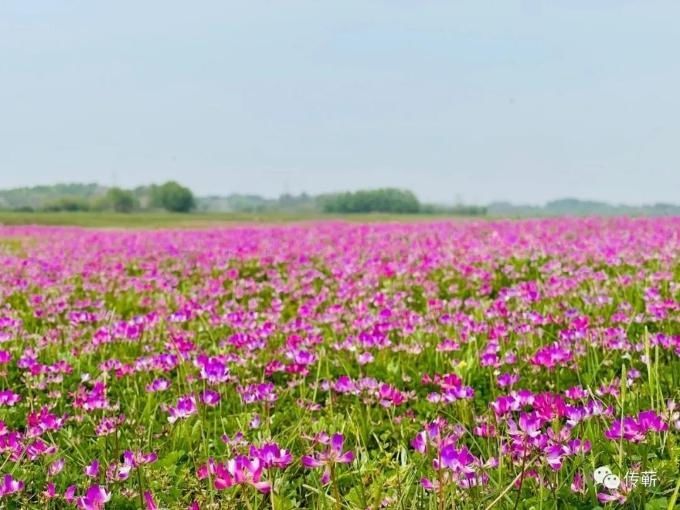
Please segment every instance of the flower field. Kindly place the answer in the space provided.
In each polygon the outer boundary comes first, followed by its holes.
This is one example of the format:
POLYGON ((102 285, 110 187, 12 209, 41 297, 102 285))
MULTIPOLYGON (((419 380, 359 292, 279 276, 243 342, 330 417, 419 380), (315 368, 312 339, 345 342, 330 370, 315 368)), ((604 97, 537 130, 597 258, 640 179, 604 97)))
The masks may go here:
POLYGON ((369 224, 333 223, 178 230, 99 230, 41 227, 0 227, 0 508, 160 509, 427 509, 674 508, 680 501, 680 218, 652 219, 569 219, 369 224))

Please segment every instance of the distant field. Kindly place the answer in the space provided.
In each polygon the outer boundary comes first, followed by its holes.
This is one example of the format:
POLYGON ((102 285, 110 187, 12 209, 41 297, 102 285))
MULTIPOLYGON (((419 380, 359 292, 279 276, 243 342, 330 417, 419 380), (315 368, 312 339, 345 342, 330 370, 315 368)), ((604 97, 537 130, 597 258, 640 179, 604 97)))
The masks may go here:
POLYGON ((459 220, 460 216, 374 214, 341 215, 288 213, 183 213, 149 212, 127 214, 106 212, 24 212, 0 211, 0 225, 63 225, 89 227, 152 228, 167 227, 178 227, 183 228, 216 226, 220 224, 252 222, 270 223, 327 220, 339 219, 351 221, 388 221, 392 220, 409 221, 422 221, 449 218, 459 220))

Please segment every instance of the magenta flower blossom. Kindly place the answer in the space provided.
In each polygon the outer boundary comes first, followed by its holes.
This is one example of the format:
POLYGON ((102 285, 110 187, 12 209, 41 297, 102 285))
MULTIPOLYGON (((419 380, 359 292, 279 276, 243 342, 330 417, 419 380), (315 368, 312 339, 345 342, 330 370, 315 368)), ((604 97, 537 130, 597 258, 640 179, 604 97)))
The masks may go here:
POLYGON ((250 446, 250 456, 261 460, 262 465, 265 469, 276 468, 282 469, 285 468, 292 463, 292 455, 288 450, 280 448, 278 444, 274 443, 265 443, 260 447, 250 446))
POLYGON ((83 388, 79 388, 75 395, 73 406, 76 408, 81 408, 88 412, 97 409, 108 409, 110 405, 106 395, 107 390, 104 382, 98 381, 93 384, 92 390, 87 390, 83 388))
POLYGON ((196 359, 195 363, 200 369, 201 378, 205 380, 210 384, 217 384, 225 382, 229 379, 229 369, 221 359, 217 357, 211 357, 203 355, 199 355, 196 359))
POLYGON ((652 410, 640 412, 637 417, 625 417, 622 419, 615 420, 607 431, 605 431, 605 435, 608 439, 618 441, 622 439, 626 441, 637 443, 644 441, 649 432, 660 432, 668 430, 668 424, 664 422, 662 416, 652 410))
POLYGON ((330 479, 330 464, 341 464, 350 463, 355 459, 355 454, 350 450, 344 451, 344 436, 341 434, 335 434, 329 439, 327 451, 317 452, 311 455, 305 455, 301 457, 301 462, 304 467, 311 469, 324 467, 324 472, 322 476, 322 482, 327 483, 330 479))
POLYGON ((497 382, 500 388, 504 388, 509 386, 513 386, 515 384, 519 381, 519 374, 504 373, 497 376, 497 382))
POLYGON ((25 485, 23 481, 17 480, 13 478, 11 474, 5 474, 0 485, 0 498, 14 494, 23 491, 25 485))
POLYGON ((237 388, 241 396, 243 403, 248 404, 259 402, 267 402, 269 403, 277 401, 278 397, 273 384, 271 383, 261 383, 257 384, 252 384, 248 386, 237 388))
POLYGON ((84 468, 84 471, 85 475, 91 478, 95 478, 98 476, 99 472, 100 465, 98 460, 94 459, 89 465, 84 468))
POLYGON ((370 352, 363 352, 357 355, 357 362, 361 365, 365 365, 370 363, 374 361, 374 357, 372 353, 370 352))
POLYGON ((446 468, 456 471, 465 472, 475 472, 470 467, 476 459, 464 445, 461 449, 457 449, 453 444, 447 444, 442 447, 438 458, 435 458, 433 465, 435 469, 446 468), (441 464, 440 466, 439 459, 441 459, 441 464))
POLYGON ((42 494, 47 500, 52 499, 56 497, 57 495, 56 490, 56 486, 54 482, 48 482, 42 494))
POLYGON ((271 489, 271 482, 262 480, 263 464, 261 460, 257 457, 251 458, 243 455, 239 455, 234 458, 229 460, 223 464, 216 463, 212 460, 198 469, 197 475, 199 479, 211 478, 214 486, 217 490, 223 490, 238 485, 248 485, 253 487, 263 493, 268 493, 271 489))
POLYGON ((164 379, 160 378, 153 381, 146 386, 146 392, 161 392, 167 390, 170 386, 169 380, 164 379))
POLYGON ((155 501, 151 492, 147 490, 148 491, 144 491, 143 497, 145 506, 145 510, 159 510, 159 509, 155 501))
POLYGON ((169 414, 168 419, 169 424, 175 423, 179 419, 185 419, 197 413, 197 409, 195 399, 193 395, 188 395, 179 398, 177 402, 176 406, 166 408, 169 414))
POLYGON ((509 420, 508 425, 508 433, 512 436, 521 436, 529 438, 535 438, 541 433, 541 429, 543 422, 536 413, 521 413, 517 424, 515 424, 514 420, 509 420))
POLYGON ((109 492, 107 492, 105 488, 99 485, 91 485, 86 491, 85 495, 76 499, 76 503, 79 509, 84 510, 102 510, 105 508, 105 504, 110 500, 111 496, 109 492))
POLYGON ((107 478, 120 481, 127 480, 132 470, 140 466, 153 463, 157 460, 157 454, 152 452, 149 453, 133 452, 127 449, 122 455, 123 460, 121 464, 113 463, 109 466, 107 473, 107 478))
POLYGON ((556 343, 551 344, 551 345, 540 348, 536 353, 531 360, 533 364, 547 368, 551 370, 558 366, 563 366, 569 363, 573 357, 570 351, 562 347, 556 343))
POLYGON ((448 438, 443 441, 441 448, 434 455, 432 462, 432 467, 441 473, 436 479, 430 479, 424 476, 421 480, 421 484, 426 490, 437 491, 442 487, 439 484, 439 479, 446 483, 454 483, 462 488, 468 488, 487 483, 488 475, 480 471, 482 464, 480 460, 472 454, 466 446, 458 447, 454 444, 455 438, 448 438))
POLYGON ((20 395, 17 394, 10 390, 2 390, 0 393, 0 405, 7 406, 11 407, 17 404, 21 399, 20 395))
POLYGON ((206 390, 201 393, 201 402, 208 406, 213 407, 218 405, 220 401, 220 395, 217 391, 211 390, 206 390))
POLYGON ((65 460, 62 458, 56 460, 51 464, 50 464, 48 468, 48 472, 49 476, 55 476, 60 473, 63 469, 65 464, 65 460))
POLYGON ((39 413, 29 413, 26 420, 28 429, 28 435, 31 437, 37 437, 49 431, 56 431, 61 429, 65 424, 67 417, 65 415, 60 417, 50 412, 47 407, 43 406, 39 413))
POLYGON ((78 488, 74 485, 69 485, 71 486, 68 486, 64 493, 64 500, 69 503, 73 503, 75 500, 75 496, 77 489, 78 488))

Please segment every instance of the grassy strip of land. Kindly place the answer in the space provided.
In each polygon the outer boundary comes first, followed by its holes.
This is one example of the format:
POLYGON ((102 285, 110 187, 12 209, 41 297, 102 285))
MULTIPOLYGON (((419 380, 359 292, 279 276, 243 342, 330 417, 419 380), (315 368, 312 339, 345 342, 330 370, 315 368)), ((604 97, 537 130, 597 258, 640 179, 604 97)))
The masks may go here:
POLYGON ((186 213, 151 212, 125 213, 101 212, 30 212, 0 211, 0 225, 55 225, 103 228, 159 228, 164 227, 187 228, 198 228, 243 223, 277 223, 334 220, 357 221, 420 221, 450 219, 459 219, 461 216, 451 216, 412 214, 384 214, 380 213, 360 214, 291 213, 279 212, 249 213, 240 212, 228 213, 206 213, 202 212, 186 213))

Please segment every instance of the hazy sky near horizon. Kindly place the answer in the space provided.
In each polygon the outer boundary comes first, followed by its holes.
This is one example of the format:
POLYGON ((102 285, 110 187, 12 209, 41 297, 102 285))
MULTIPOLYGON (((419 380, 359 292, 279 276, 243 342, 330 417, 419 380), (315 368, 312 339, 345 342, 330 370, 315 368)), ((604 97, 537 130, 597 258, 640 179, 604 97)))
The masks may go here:
POLYGON ((487 202, 495 200, 535 203, 566 196, 635 204, 662 201, 680 202, 680 4, 677 0, 459 1, 417 0, 267 1, 88 1, 6 0, 0 4, 0 188, 73 181, 132 186, 176 178, 199 194, 317 192, 385 186, 409 187, 423 199, 440 202, 487 202))

